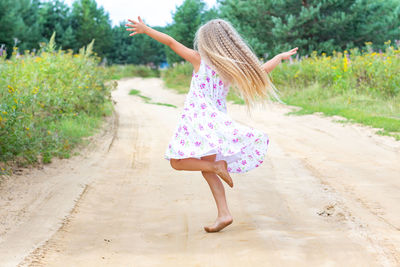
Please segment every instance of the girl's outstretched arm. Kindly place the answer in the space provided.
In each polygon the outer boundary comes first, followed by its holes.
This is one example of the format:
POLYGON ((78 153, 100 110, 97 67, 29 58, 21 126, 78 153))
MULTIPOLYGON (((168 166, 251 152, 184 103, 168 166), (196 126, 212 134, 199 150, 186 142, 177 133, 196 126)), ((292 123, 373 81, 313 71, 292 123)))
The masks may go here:
POLYGON ((286 52, 281 53, 277 55, 273 58, 262 65, 262 68, 267 72, 271 72, 281 61, 285 59, 286 60, 290 58, 290 56, 291 56, 297 53, 298 47, 295 48, 290 50, 286 52))
POLYGON ((143 33, 160 42, 170 47, 173 51, 186 60, 190 62, 193 66, 196 72, 198 71, 200 64, 200 56, 197 51, 189 48, 180 43, 170 36, 168 35, 153 29, 145 24, 139 16, 138 18, 138 22, 134 20, 128 19, 132 24, 126 24, 127 28, 127 31, 131 31, 134 32, 129 35, 131 36, 143 33))

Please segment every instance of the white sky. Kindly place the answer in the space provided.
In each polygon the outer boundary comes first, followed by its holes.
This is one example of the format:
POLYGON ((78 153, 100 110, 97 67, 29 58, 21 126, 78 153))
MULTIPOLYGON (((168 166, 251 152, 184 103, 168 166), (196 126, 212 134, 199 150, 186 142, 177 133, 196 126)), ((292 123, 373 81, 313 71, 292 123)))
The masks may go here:
MULTIPOLYGON (((114 25, 118 25, 121 21, 125 21, 129 18, 137 20, 139 14, 144 21, 151 26, 164 26, 172 22, 172 17, 171 13, 175 11, 177 6, 181 5, 184 0, 97 0, 97 4, 104 7, 104 8, 108 13, 114 25)), ((216 0, 204 0, 207 4, 209 8, 216 4, 216 0)), ((76 0, 64 0, 65 3, 70 5, 76 0)))

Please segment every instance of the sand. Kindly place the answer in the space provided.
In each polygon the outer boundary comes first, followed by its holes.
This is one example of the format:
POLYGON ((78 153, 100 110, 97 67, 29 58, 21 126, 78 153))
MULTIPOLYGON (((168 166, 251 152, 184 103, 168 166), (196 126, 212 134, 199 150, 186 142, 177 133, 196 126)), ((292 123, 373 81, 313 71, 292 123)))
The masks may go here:
POLYGON ((400 266, 400 143, 389 137, 376 135, 374 129, 355 124, 335 122, 340 117, 325 117, 319 114, 299 116, 286 114, 296 108, 277 103, 255 109, 250 116, 244 106, 229 104, 228 111, 235 120, 264 131, 269 135, 270 145, 265 162, 258 168, 248 173, 232 175, 235 188, 225 187, 229 206, 234 218, 234 223, 218 233, 205 233, 203 226, 213 222, 216 216, 216 207, 207 184, 200 173, 174 171, 163 157, 167 145, 176 125, 185 96, 164 88, 161 79, 121 79, 117 90, 113 91, 116 113, 93 139, 89 147, 80 150, 81 154, 66 160, 57 160, 41 169, 26 170, 20 175, 6 178, 0 185, 0 266, 231 266, 400 266), (146 103, 139 97, 127 95, 131 89, 136 89, 154 101, 176 105, 176 108, 146 103))

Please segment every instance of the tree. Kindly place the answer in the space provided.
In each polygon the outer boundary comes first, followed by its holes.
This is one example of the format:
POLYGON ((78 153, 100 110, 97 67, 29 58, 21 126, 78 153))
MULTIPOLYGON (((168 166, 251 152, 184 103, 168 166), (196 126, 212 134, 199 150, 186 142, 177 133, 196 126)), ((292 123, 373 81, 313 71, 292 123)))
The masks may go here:
POLYGON ((218 0, 221 17, 229 21, 242 36, 249 45, 259 57, 263 57, 267 54, 270 54, 274 49, 275 42, 272 32, 274 25, 272 18, 276 16, 279 16, 278 9, 276 9, 276 2, 285 2, 283 1, 259 0, 248 1, 238 0, 218 0))
POLYGON ((18 36, 22 43, 19 46, 22 51, 27 49, 38 48, 39 44, 41 40, 41 28, 42 26, 40 20, 40 16, 39 12, 41 3, 39 0, 17 0, 20 4, 19 9, 19 13, 22 18, 24 22, 24 28, 19 30, 18 36))
POLYGON ((75 35, 71 26, 72 22, 71 11, 69 7, 63 2, 59 0, 53 0, 55 1, 47 2, 43 3, 42 7, 41 7, 39 12, 42 26, 41 31, 42 40, 45 41, 49 40, 54 32, 56 32, 56 43, 64 49, 70 49, 74 48, 75 39, 75 35))
POLYGON ((254 0, 250 1, 236 0, 219 0, 221 16, 232 22, 239 31, 254 49, 258 56, 262 56, 265 52, 271 55, 297 46, 301 55, 308 54, 313 51, 330 53, 334 50, 340 51, 354 47, 362 48, 366 41, 382 44, 386 40, 400 39, 400 2, 396 0, 288 0, 254 0))
POLYGON ((112 30, 112 37, 114 50, 109 59, 110 59, 109 63, 116 64, 122 64, 131 63, 129 57, 130 59, 130 53, 128 50, 128 46, 129 48, 132 44, 132 40, 133 38, 129 36, 129 34, 126 30, 125 23, 121 22, 119 26, 115 26, 112 30))
POLYGON ((40 31, 41 26, 39 16, 40 0, 2 0, 0 3, 0 44, 5 44, 9 53, 14 45, 18 45, 21 50, 36 48, 39 46, 40 38, 41 38, 40 31))
MULTIPOLYGON (((114 51, 110 59, 112 63, 117 64, 153 64, 154 66, 158 66, 165 61, 165 52, 164 45, 143 34, 130 37, 128 32, 126 30, 125 24, 121 23, 120 25, 113 28, 114 51)), ((166 30, 161 27, 153 27, 157 30, 162 32, 166 30)))
POLYGON ((287 49, 291 47, 298 46, 306 53, 310 53, 314 50, 320 53, 323 52, 330 53, 334 50, 340 51, 356 47, 362 48, 365 42, 369 41, 382 44, 386 40, 395 38, 396 33, 400 38, 400 27, 399 13, 400 3, 395 0, 325 0, 315 1, 317 0, 301 1, 292 0, 287 3, 295 8, 293 11, 282 16, 273 18, 274 24, 273 35, 278 44, 276 47, 278 50, 287 49))
POLYGON ((18 37, 19 33, 24 27, 24 23, 22 19, 19 15, 19 5, 16 1, 12 0, 2 0, 0 3, 0 45, 3 44, 7 47, 8 53, 10 52, 15 43, 14 38, 18 37))
POLYGON ((352 45, 359 47, 363 46, 366 41, 370 41, 374 43, 375 48, 383 48, 385 41, 391 40, 392 42, 395 40, 400 40, 400 2, 397 0, 380 0, 376 1, 368 0, 361 0, 359 1, 355 1, 351 8, 353 27, 353 32, 352 45))
POLYGON ((72 14, 72 28, 75 33, 75 43, 74 48, 76 51, 80 48, 90 43, 94 38, 95 40, 94 51, 101 57, 109 56, 112 52, 112 28, 108 13, 106 13, 102 7, 98 7, 95 0, 78 0, 73 3, 72 14))
MULTIPOLYGON (((188 47, 193 49, 193 43, 196 31, 201 24, 203 20, 203 14, 205 10, 205 3, 200 0, 185 0, 181 6, 177 7, 175 12, 173 15, 173 24, 167 26, 167 33, 179 42, 188 47)), ((183 61, 183 59, 174 53, 171 49, 167 48, 166 53, 168 63, 171 64, 177 62, 183 61)))

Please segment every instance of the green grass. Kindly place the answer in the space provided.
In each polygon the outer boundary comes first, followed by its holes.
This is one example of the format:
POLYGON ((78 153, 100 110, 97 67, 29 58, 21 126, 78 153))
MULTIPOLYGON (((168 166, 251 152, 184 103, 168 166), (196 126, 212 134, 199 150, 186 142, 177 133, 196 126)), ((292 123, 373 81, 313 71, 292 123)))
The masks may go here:
POLYGON ((166 103, 155 102, 151 102, 151 104, 159 105, 164 106, 170 107, 177 108, 175 105, 166 103))
POLYGON ((130 90, 129 95, 139 95, 140 93, 140 91, 135 89, 131 89, 133 90, 130 90))
POLYGON ((303 89, 295 89, 287 88, 281 90, 283 97, 283 101, 288 104, 301 107, 302 109, 298 111, 290 113, 296 115, 311 114, 317 112, 321 112, 327 116, 340 115, 348 120, 344 122, 354 122, 370 126, 376 128, 381 128, 382 130, 376 133, 383 135, 393 136, 396 140, 400 140, 400 97, 386 98, 375 94, 358 93, 355 91, 349 91, 342 94, 323 89, 318 83, 303 89))
POLYGON ((171 104, 165 103, 156 102, 152 102, 150 97, 145 96, 141 95, 139 90, 134 89, 130 90, 129 95, 133 95, 137 96, 141 98, 145 101, 145 103, 164 106, 170 107, 177 108, 176 106, 171 104))

